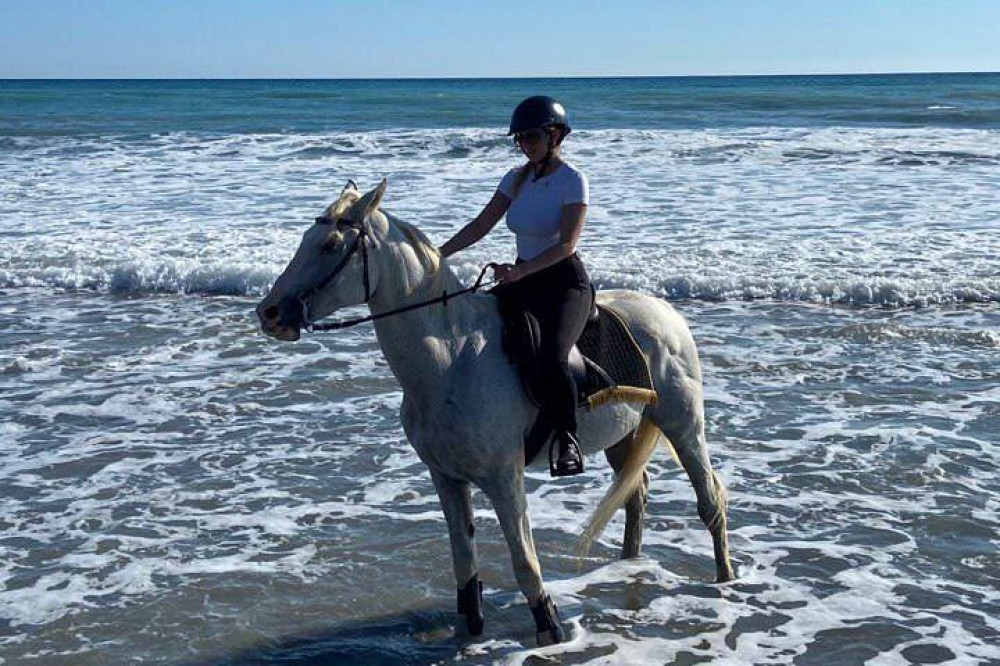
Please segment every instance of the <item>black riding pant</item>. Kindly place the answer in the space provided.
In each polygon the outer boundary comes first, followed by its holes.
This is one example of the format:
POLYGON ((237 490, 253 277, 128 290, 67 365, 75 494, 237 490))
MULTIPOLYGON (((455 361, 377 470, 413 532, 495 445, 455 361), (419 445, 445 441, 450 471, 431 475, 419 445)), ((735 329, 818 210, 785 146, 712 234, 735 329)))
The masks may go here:
POLYGON ((532 313, 539 322, 541 350, 538 370, 547 389, 540 397, 542 414, 556 431, 576 432, 576 388, 568 363, 569 352, 581 335, 593 306, 593 297, 588 273, 576 253, 556 264, 512 283, 502 285, 494 290, 501 301, 501 308, 508 313, 514 308, 532 313))

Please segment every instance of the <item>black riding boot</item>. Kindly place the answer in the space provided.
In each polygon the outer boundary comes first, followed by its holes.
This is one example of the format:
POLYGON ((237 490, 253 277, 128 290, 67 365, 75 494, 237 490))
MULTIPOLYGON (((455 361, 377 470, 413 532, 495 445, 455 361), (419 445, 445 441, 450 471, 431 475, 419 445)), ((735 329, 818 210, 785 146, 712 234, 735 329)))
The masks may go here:
POLYGON ((550 474, 555 477, 575 475, 584 472, 583 458, 577 441, 574 435, 567 431, 562 431, 556 435, 550 446, 550 474))

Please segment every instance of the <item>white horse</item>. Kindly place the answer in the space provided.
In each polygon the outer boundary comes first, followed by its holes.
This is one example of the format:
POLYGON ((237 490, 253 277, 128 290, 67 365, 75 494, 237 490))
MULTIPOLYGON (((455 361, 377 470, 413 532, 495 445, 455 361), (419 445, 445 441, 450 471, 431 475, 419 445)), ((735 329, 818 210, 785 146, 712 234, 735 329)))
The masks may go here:
MULTIPOLYGON (((470 488, 476 485, 490 497, 509 547, 518 584, 535 616, 540 645, 563 641, 562 627, 550 598, 545 593, 529 523, 525 492, 523 438, 535 419, 536 409, 526 396, 516 370, 501 348, 502 322, 493 296, 475 293, 377 320, 374 326, 382 350, 404 393, 400 416, 407 439, 429 469, 447 521, 458 593, 458 608, 473 636, 482 632, 483 624, 470 488)), ((616 511, 624 505, 627 517, 621 557, 637 557, 641 547, 642 519, 649 483, 646 466, 662 434, 667 438, 694 487, 699 515, 712 535, 718 582, 735 578, 728 554, 724 487, 712 468, 706 446, 700 365, 695 344, 684 319, 660 299, 625 290, 600 292, 597 300, 623 317, 648 360, 658 400, 657 405, 610 404, 579 413, 579 440, 584 454, 605 451, 617 477, 586 528, 580 547, 584 553, 616 511)), ((301 328, 342 308, 367 302, 373 313, 387 312, 464 288, 440 254, 416 228, 378 209, 387 185, 385 181, 362 197, 352 181, 305 234, 295 255, 256 310, 264 333, 280 340, 298 340, 301 328)))

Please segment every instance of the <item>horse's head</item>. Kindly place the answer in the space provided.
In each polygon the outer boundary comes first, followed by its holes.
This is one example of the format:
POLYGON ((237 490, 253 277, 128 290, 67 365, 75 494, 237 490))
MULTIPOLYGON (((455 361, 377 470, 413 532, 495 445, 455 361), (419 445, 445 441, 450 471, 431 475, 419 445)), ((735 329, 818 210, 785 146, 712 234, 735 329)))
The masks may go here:
POLYGON ((369 262, 369 253, 386 233, 388 222, 378 208, 387 186, 384 179, 378 187, 362 196, 353 181, 349 181, 336 202, 330 205, 305 233, 295 254, 270 291, 255 308, 263 333, 281 340, 298 340, 302 327, 341 308, 366 302, 375 291, 378 275, 376 262, 369 262))

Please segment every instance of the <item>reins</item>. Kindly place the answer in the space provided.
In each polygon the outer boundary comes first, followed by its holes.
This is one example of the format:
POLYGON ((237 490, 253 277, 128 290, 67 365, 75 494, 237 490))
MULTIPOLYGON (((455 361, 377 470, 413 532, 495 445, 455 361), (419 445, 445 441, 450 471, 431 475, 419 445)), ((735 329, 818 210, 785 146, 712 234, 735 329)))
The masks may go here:
MULTIPOLYGON (((484 266, 474 285, 452 293, 445 291, 438 297, 410 305, 379 313, 374 313, 368 316, 336 322, 309 324, 305 326, 306 330, 314 332, 345 329, 350 327, 418 309, 439 303, 443 303, 447 307, 447 302, 453 298, 478 291, 483 285, 483 279, 488 269, 495 268, 496 264, 492 262, 484 266)), ((491 284, 496 281, 492 281, 486 284, 491 284)))
MULTIPOLYGON (((308 300, 325 287, 345 268, 352 257, 360 247, 363 258, 363 275, 366 304, 371 297, 368 269, 368 253, 365 241, 368 233, 363 224, 353 224, 359 233, 354 245, 323 280, 298 296, 303 309, 304 328, 311 332, 340 330, 440 303, 446 306, 448 301, 456 297, 475 292, 484 286, 483 281, 487 270, 496 268, 497 264, 492 262, 484 266, 473 286, 450 293, 446 290, 439 297, 387 311, 373 314, 363 317, 328 323, 314 323, 310 322, 308 300)), ((317 223, 328 223, 332 221, 327 218, 317 218, 317 223)), ((486 284, 494 284, 495 280, 486 284)))

